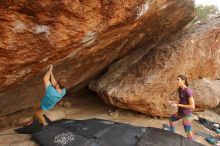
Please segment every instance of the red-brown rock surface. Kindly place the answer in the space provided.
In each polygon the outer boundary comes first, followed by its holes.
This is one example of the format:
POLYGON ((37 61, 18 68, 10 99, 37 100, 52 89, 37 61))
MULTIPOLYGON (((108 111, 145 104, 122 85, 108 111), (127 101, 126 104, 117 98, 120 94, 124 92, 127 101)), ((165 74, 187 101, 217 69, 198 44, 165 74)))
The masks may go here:
POLYGON ((180 74, 186 74, 191 82, 191 88, 193 88, 197 110, 203 110, 218 105, 220 100, 220 81, 213 80, 220 77, 220 21, 220 17, 193 26, 187 30, 174 36, 169 40, 157 46, 153 46, 150 51, 148 47, 138 50, 114 64, 109 68, 108 72, 96 81, 92 82, 89 88, 97 92, 105 103, 114 105, 119 107, 138 111, 155 116, 167 116, 176 111, 176 109, 172 109, 168 103, 169 101, 177 98, 176 89, 176 77, 180 74), (207 78, 205 79, 199 79, 201 78, 207 78))
POLYGON ((110 1, 104 0, 84 0, 86 1, 70 0, 34 0, 30 1, 24 0, 2 0, 0 3, 0 86, 0 115, 7 114, 23 108, 30 107, 36 99, 43 95, 44 90, 41 82, 44 71, 50 64, 56 64, 54 68, 56 77, 66 77, 68 81, 68 88, 74 87, 75 89, 87 84, 89 80, 101 73, 109 64, 141 46, 153 44, 179 30, 189 22, 194 16, 194 5, 193 0, 184 0, 180 1, 174 0, 165 1, 143 0, 138 1, 128 0, 114 0, 110 1))

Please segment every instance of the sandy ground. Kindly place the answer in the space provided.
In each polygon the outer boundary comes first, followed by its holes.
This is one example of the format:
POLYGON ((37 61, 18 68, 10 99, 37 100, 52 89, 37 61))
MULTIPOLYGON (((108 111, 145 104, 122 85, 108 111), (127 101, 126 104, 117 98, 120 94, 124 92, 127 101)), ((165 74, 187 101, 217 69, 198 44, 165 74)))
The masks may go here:
MULTIPOLYGON (((85 91, 76 93, 71 95, 71 97, 66 97, 63 101, 68 101, 72 103, 72 108, 67 108, 56 106, 52 111, 47 113, 48 115, 52 115, 52 118, 56 119, 57 118, 62 118, 64 117, 70 119, 82 119, 97 118, 120 122, 134 125, 138 126, 153 127, 161 128, 162 123, 168 124, 168 119, 159 119, 155 117, 151 117, 140 113, 122 109, 115 107, 106 105, 101 102, 96 94, 86 90, 85 91), (57 117, 53 117, 54 112, 57 117)), ((3 120, 12 121, 9 126, 5 128, 0 131, 0 146, 33 146, 37 145, 30 140, 30 135, 20 135, 16 134, 13 130, 19 118, 32 115, 32 110, 28 109, 27 110, 18 112, 9 116, 2 118, 3 120)), ((213 121, 220 123, 220 115, 217 114, 211 111, 207 111, 202 113, 195 113, 198 115, 202 116, 202 117, 211 119, 213 121)), ((217 135, 213 131, 209 130, 195 121, 193 121, 193 126, 194 132, 199 131, 209 133, 213 135, 217 135)), ((176 132, 181 135, 186 136, 181 121, 177 122, 176 132)), ((199 142, 205 145, 209 146, 209 144, 205 141, 203 137, 195 135, 195 141, 199 142)))

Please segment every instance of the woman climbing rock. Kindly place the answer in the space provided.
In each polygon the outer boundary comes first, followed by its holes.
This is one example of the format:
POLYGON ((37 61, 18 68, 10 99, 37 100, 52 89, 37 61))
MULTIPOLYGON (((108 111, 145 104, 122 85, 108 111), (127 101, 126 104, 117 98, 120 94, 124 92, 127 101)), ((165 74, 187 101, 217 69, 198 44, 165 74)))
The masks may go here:
POLYGON ((61 78, 60 77, 58 81, 57 82, 53 74, 53 66, 51 65, 49 69, 44 76, 43 80, 45 88, 45 96, 36 102, 33 108, 34 108, 36 118, 40 121, 39 122, 45 126, 47 125, 47 123, 43 115, 45 111, 52 109, 62 98, 66 93, 65 85, 66 83, 65 79, 61 78))

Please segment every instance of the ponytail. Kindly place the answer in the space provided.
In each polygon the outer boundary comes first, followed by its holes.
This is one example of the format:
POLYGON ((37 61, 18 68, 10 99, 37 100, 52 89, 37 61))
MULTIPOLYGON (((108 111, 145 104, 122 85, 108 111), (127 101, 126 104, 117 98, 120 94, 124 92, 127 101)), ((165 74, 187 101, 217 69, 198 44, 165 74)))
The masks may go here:
MULTIPOLYGON (((188 88, 189 85, 187 77, 184 75, 180 75, 176 76, 178 77, 185 81, 185 84, 188 88)), ((179 88, 178 91, 181 91, 181 88, 179 88)))
POLYGON ((179 75, 178 77, 185 81, 185 84, 188 88, 189 85, 187 77, 184 75, 179 75))

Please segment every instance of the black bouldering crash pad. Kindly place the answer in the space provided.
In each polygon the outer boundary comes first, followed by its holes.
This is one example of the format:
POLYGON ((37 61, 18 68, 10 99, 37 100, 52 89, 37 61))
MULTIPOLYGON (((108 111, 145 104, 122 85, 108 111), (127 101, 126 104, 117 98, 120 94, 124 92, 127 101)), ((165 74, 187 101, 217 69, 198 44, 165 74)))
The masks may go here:
MULTIPOLYGON (((99 119, 77 120, 64 119, 59 121, 50 122, 48 126, 43 128, 40 126, 32 131, 32 140, 38 144, 44 146, 137 146, 135 145, 142 146, 163 146, 167 145, 172 146, 199 146, 201 145, 195 142, 191 142, 182 136, 170 132, 155 128, 143 127, 134 126, 126 124, 120 123, 104 120, 99 119)), ((34 125, 28 125, 21 130, 24 135, 25 128, 29 128, 34 125)), ((16 130, 17 132, 20 130, 16 130)))
POLYGON ((192 141, 191 141, 184 137, 180 135, 169 131, 163 130, 157 128, 149 127, 144 134, 140 140, 137 144, 137 146, 202 146, 202 144, 192 141))

